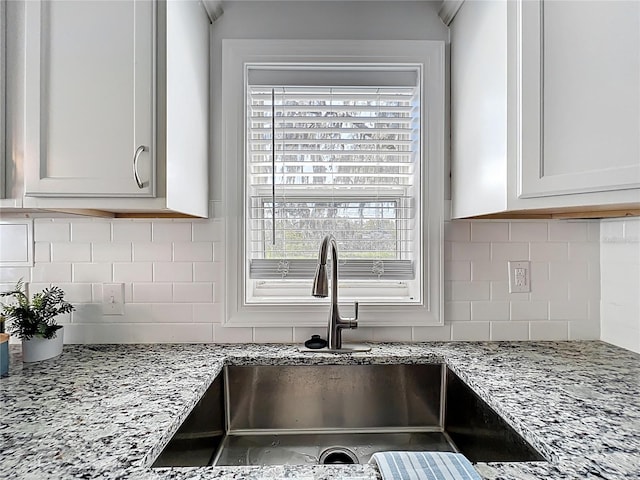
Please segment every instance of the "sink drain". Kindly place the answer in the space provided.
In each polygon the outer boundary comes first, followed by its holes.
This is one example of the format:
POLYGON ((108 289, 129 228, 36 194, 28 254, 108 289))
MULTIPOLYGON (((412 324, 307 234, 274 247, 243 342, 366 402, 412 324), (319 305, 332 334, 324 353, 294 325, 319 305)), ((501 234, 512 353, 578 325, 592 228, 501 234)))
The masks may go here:
POLYGON ((359 464, 357 456, 350 450, 346 448, 342 447, 332 447, 322 452, 319 458, 319 463, 324 465, 329 464, 359 464))

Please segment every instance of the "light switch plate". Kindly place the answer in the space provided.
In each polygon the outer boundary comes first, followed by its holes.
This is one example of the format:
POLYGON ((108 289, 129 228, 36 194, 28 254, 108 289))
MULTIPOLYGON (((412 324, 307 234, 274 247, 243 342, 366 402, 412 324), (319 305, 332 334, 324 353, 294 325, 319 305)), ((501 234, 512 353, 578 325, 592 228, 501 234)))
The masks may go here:
POLYGON ((527 293, 531 291, 530 266, 530 261, 508 261, 509 269, 509 293, 527 293))
POLYGON ((104 315, 124 315, 124 284, 120 283, 107 283, 103 285, 103 298, 102 309, 104 315))

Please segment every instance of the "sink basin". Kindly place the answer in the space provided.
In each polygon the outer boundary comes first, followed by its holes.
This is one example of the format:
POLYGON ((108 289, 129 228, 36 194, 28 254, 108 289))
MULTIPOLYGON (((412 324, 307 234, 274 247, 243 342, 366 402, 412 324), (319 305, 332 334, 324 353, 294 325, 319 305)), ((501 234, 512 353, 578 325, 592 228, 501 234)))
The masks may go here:
POLYGON ((543 461, 543 457, 450 370, 442 364, 396 364, 389 365, 226 366, 154 463, 154 467, 177 466, 366 463, 374 452, 391 450, 448 451, 463 453, 470 461, 543 461))

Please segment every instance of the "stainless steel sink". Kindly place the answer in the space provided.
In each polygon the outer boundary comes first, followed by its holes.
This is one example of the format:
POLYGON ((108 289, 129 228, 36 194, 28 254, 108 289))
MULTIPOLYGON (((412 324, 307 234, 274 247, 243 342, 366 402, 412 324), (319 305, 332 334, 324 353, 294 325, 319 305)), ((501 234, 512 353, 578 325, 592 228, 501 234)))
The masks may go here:
POLYGON ((395 365, 240 366, 227 366, 194 409, 152 466, 242 465, 366 463, 374 452, 392 450, 459 451, 472 461, 539 461, 545 459, 452 372, 441 364, 395 365))

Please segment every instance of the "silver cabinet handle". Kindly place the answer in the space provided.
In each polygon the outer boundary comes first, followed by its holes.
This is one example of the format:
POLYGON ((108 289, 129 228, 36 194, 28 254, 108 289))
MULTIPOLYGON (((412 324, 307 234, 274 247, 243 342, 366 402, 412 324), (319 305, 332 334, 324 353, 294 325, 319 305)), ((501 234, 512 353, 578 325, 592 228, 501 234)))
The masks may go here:
POLYGON ((138 160, 139 156, 142 152, 146 151, 149 149, 145 146, 141 145, 136 150, 133 159, 133 172, 134 178, 138 187, 141 189, 143 188, 143 184, 138 174, 137 167, 138 160))

